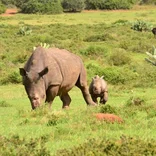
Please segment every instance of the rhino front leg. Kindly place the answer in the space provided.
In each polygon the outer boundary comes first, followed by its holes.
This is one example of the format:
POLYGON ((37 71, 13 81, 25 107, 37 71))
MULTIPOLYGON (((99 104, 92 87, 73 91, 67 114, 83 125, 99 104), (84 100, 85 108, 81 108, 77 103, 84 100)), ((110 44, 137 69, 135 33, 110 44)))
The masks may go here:
POLYGON ((46 92, 47 98, 46 97, 46 102, 50 103, 49 104, 50 109, 52 104, 52 103, 54 99, 57 95, 58 94, 59 86, 50 86, 46 92))
POLYGON ((68 93, 61 95, 60 98, 62 100, 63 104, 62 108, 68 108, 71 102, 71 99, 68 93))

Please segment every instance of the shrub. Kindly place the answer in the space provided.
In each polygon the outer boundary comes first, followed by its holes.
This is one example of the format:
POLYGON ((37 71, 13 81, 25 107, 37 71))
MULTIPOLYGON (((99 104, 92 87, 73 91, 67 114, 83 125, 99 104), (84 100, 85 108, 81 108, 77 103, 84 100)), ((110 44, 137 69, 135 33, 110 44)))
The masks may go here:
POLYGON ((106 55, 108 51, 108 49, 104 47, 98 46, 91 46, 93 45, 89 46, 88 48, 81 50, 80 49, 80 54, 87 56, 91 56, 96 55, 97 56, 98 55, 102 55, 106 56, 106 55))
POLYGON ((80 145, 74 147, 70 149, 66 149, 60 150, 57 152, 57 156, 78 156, 83 155, 88 156, 95 155, 99 156, 108 155, 131 155, 155 155, 156 153, 156 141, 154 140, 147 140, 145 141, 141 139, 128 137, 124 136, 121 136, 121 139, 117 140, 113 139, 106 140, 106 139, 99 138, 101 139, 92 139, 80 145))
POLYGON ((6 9, 5 5, 0 2, 0 14, 4 13, 6 10, 6 9))
POLYGON ((0 136, 0 147, 1 155, 6 155, 10 156, 19 155, 23 156, 26 155, 43 155, 50 156, 50 152, 47 150, 46 145, 45 145, 48 139, 47 138, 49 137, 45 136, 41 136, 40 138, 32 138, 29 140, 28 140, 24 138, 20 138, 18 135, 14 135, 9 138, 3 137, 5 136, 0 136))
POLYGON ((143 4, 155 4, 156 6, 156 0, 141 0, 140 2, 141 6, 143 4))
POLYGON ((133 96, 129 98, 126 103, 126 106, 138 106, 146 104, 145 103, 145 99, 138 97, 133 97, 133 96))
POLYGON ((100 113, 109 113, 116 114, 117 113, 115 109, 111 106, 107 104, 108 105, 102 105, 100 108, 100 113))
POLYGON ((151 30, 153 26, 149 23, 138 19, 138 20, 133 23, 132 24, 131 29, 138 31, 142 31, 140 32, 145 31, 151 31, 151 30))
POLYGON ((85 0, 63 0, 62 2, 62 6, 64 10, 64 11, 75 12, 79 12, 83 10, 85 5, 83 4, 85 4, 84 1, 85 0))
POLYGON ((21 8, 21 12, 26 13, 33 13, 48 14, 55 14, 62 13, 62 8, 60 0, 29 0, 29 1, 24 3, 21 8))
POLYGON ((121 66, 122 65, 129 64, 131 62, 131 58, 130 57, 126 51, 122 49, 117 49, 116 51, 111 54, 109 59, 109 63, 116 66, 121 66))
POLYGON ((132 5, 136 3, 136 0, 110 0, 112 1, 108 0, 97 0, 99 1, 95 0, 86 0, 86 9, 130 9, 132 5))
POLYGON ((110 40, 114 40, 114 39, 109 33, 105 33, 103 34, 99 34, 90 36, 83 40, 86 42, 98 42, 110 40))
POLYGON ((23 25, 18 29, 20 30, 16 33, 19 35, 26 36, 26 35, 30 35, 32 33, 32 29, 28 26, 23 25))

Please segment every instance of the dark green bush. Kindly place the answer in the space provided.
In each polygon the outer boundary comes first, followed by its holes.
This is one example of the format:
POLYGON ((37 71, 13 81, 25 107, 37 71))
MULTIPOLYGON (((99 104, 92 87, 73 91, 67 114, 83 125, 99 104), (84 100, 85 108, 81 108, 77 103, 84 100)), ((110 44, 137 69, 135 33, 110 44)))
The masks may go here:
POLYGON ((6 9, 5 5, 0 2, 0 14, 4 13, 6 10, 6 9))
POLYGON ((112 156, 118 155, 116 156, 123 156, 132 155, 130 156, 137 155, 156 155, 156 141, 154 140, 143 140, 141 139, 128 137, 122 136, 121 139, 117 140, 113 139, 108 140, 104 139, 94 139, 90 140, 87 142, 78 146, 76 146, 70 149, 67 149, 59 150, 56 155, 59 156, 83 156, 103 156, 107 155, 112 156))
POLYGON ((85 5, 84 0, 62 0, 62 6, 64 10, 64 11, 73 12, 79 12, 83 10, 85 5))
POLYGON ((133 6, 132 5, 136 3, 136 0, 110 0, 112 1, 108 0, 97 0, 99 1, 95 0, 86 0, 86 9, 129 9, 133 6))
POLYGON ((21 12, 26 13, 32 13, 47 14, 57 14, 62 13, 63 10, 61 4, 60 0, 29 0, 29 1, 24 3, 21 7, 21 12))
POLYGON ((0 0, 2 3, 3 4, 7 6, 11 4, 11 5, 15 5, 16 4, 16 0, 0 0))
POLYGON ((141 6, 143 4, 152 4, 156 5, 156 0, 141 0, 140 2, 141 6))

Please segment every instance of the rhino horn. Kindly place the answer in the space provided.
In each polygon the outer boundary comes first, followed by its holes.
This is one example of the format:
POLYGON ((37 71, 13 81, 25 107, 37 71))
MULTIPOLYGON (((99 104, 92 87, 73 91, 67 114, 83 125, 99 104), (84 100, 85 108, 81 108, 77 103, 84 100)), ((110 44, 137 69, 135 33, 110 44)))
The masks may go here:
POLYGON ((42 71, 38 73, 40 77, 41 77, 46 74, 48 73, 48 67, 45 67, 42 71))

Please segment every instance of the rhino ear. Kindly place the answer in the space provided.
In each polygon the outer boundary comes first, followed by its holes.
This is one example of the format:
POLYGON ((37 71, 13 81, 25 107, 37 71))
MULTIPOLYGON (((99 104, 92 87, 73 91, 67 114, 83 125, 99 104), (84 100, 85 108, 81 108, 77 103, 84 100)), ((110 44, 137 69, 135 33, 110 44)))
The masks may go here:
POLYGON ((38 73, 40 77, 41 77, 46 74, 48 73, 48 67, 45 67, 42 71, 38 73))
POLYGON ((22 76, 26 76, 26 72, 24 68, 19 68, 20 74, 22 76))
POLYGON ((101 76, 101 79, 105 78, 103 77, 105 76, 101 76))

